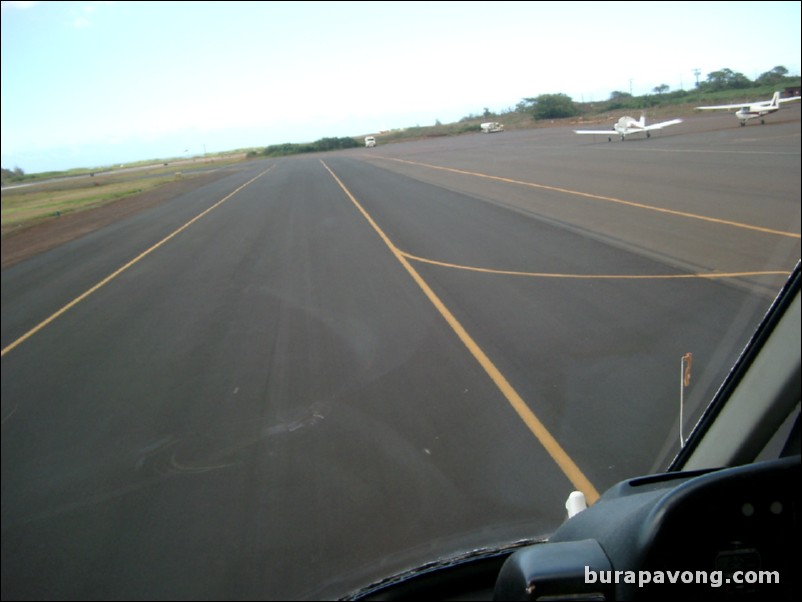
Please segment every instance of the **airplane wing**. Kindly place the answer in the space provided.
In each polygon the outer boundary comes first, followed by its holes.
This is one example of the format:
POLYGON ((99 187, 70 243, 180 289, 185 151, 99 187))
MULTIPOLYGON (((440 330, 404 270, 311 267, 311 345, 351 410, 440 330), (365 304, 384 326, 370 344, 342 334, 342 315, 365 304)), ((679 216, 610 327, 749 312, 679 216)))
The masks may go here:
POLYGON ((708 106, 695 107, 696 110, 723 110, 734 109, 747 108, 751 106, 756 103, 750 103, 746 102, 748 103, 735 104, 708 106))
POLYGON ((596 134, 605 135, 603 134, 610 135, 619 135, 619 132, 615 130, 575 130, 575 134, 596 134))
POLYGON ((696 110, 713 110, 742 109, 755 111, 759 110, 776 108, 778 104, 800 100, 801 96, 797 96, 786 98, 780 98, 780 92, 776 92, 771 100, 748 102, 737 104, 733 104, 696 107, 696 110))
POLYGON ((656 123, 654 124, 648 125, 641 129, 644 131, 662 129, 662 128, 677 124, 682 123, 682 119, 674 119, 668 121, 656 123))

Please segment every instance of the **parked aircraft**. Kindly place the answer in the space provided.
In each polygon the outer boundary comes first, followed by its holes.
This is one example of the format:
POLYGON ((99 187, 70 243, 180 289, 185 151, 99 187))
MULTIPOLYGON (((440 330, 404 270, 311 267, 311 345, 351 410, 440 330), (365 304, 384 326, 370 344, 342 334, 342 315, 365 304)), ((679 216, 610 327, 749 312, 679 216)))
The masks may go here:
POLYGON ((777 111, 781 108, 781 104, 794 101, 800 100, 801 96, 797 96, 786 98, 780 98, 780 92, 776 91, 770 101, 760 101, 745 103, 696 107, 696 110, 719 110, 738 109, 734 115, 739 119, 741 127, 745 126, 748 120, 761 117, 761 125, 765 123, 764 116, 777 111))
POLYGON ((611 141, 613 135, 619 135, 622 141, 628 135, 639 133, 645 133, 647 138, 651 136, 651 131, 660 129, 683 122, 681 119, 675 119, 663 122, 652 124, 647 126, 645 122, 645 116, 642 115, 640 120, 636 120, 632 117, 628 116, 621 117, 611 130, 574 130, 578 134, 608 134, 608 141, 611 141))
POLYGON ((496 122, 486 122, 480 124, 481 132, 484 133, 489 133, 502 132, 504 127, 503 124, 496 122))

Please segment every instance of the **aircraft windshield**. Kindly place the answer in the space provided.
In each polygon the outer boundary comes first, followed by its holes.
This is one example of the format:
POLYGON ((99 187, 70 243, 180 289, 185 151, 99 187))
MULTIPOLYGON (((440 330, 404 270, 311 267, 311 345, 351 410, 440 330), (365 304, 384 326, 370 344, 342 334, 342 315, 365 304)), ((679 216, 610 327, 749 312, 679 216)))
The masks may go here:
POLYGON ((545 539, 564 520, 568 495, 580 490, 590 504, 620 480, 667 469, 800 258, 800 101, 741 126, 735 110, 697 111, 699 107, 799 96, 799 4, 767 2, 767 23, 732 21, 713 3, 683 4, 680 20, 643 2, 625 7, 655 26, 620 31, 619 12, 593 3, 144 3, 3 3, 2 538, 3 599, 332 599, 420 565, 520 541, 545 539), (716 38, 709 57, 670 51, 697 22, 699 39, 716 38), (770 30, 767 56, 739 65, 743 41, 770 30), (565 29, 575 25, 586 51, 565 57, 565 29), (663 66, 635 57, 646 44, 673 58, 663 66))

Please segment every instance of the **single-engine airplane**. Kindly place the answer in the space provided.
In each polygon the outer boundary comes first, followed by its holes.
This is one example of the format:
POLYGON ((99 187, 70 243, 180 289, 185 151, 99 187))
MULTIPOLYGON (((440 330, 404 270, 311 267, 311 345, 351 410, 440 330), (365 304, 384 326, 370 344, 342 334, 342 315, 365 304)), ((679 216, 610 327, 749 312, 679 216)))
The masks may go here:
POLYGON ((718 110, 739 109, 735 112, 735 116, 739 119, 741 127, 745 126, 748 120, 761 117, 761 125, 765 123, 764 116, 777 111, 781 108, 780 104, 800 100, 800 96, 785 98, 780 98, 780 92, 776 91, 770 101, 760 101, 735 104, 696 107, 696 110, 718 110))
POLYGON ((681 123, 682 119, 675 119, 663 122, 652 124, 647 126, 645 122, 645 116, 642 115, 640 120, 636 120, 632 117, 628 116, 621 117, 614 125, 612 130, 575 130, 575 133, 580 134, 608 135, 608 141, 612 141, 612 135, 618 135, 623 141, 627 135, 638 133, 645 133, 647 138, 651 136, 650 132, 654 130, 658 130, 669 126, 681 123))
POLYGON ((504 131, 504 125, 497 122, 486 122, 480 124, 480 128, 482 133, 493 133, 500 132, 504 131))

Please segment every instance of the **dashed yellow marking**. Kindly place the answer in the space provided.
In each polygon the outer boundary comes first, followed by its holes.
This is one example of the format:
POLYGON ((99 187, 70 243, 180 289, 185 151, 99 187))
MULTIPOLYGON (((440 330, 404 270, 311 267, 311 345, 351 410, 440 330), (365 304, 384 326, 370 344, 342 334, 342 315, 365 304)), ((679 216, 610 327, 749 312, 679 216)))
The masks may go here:
POLYGON ((322 164, 357 209, 363 216, 427 297, 507 400, 525 424, 543 446, 576 489, 582 491, 589 503, 595 502, 600 494, 559 443, 532 411, 515 389, 411 264, 403 252, 399 250, 333 171, 321 160, 322 164))
POLYGON ((68 303, 4 348, 0 354, 0 358, 4 356, 94 293, 173 238, 188 228, 197 221, 214 210, 252 183, 274 168, 275 164, 240 186, 213 205, 196 216, 155 244, 115 271, 86 291, 68 303))

